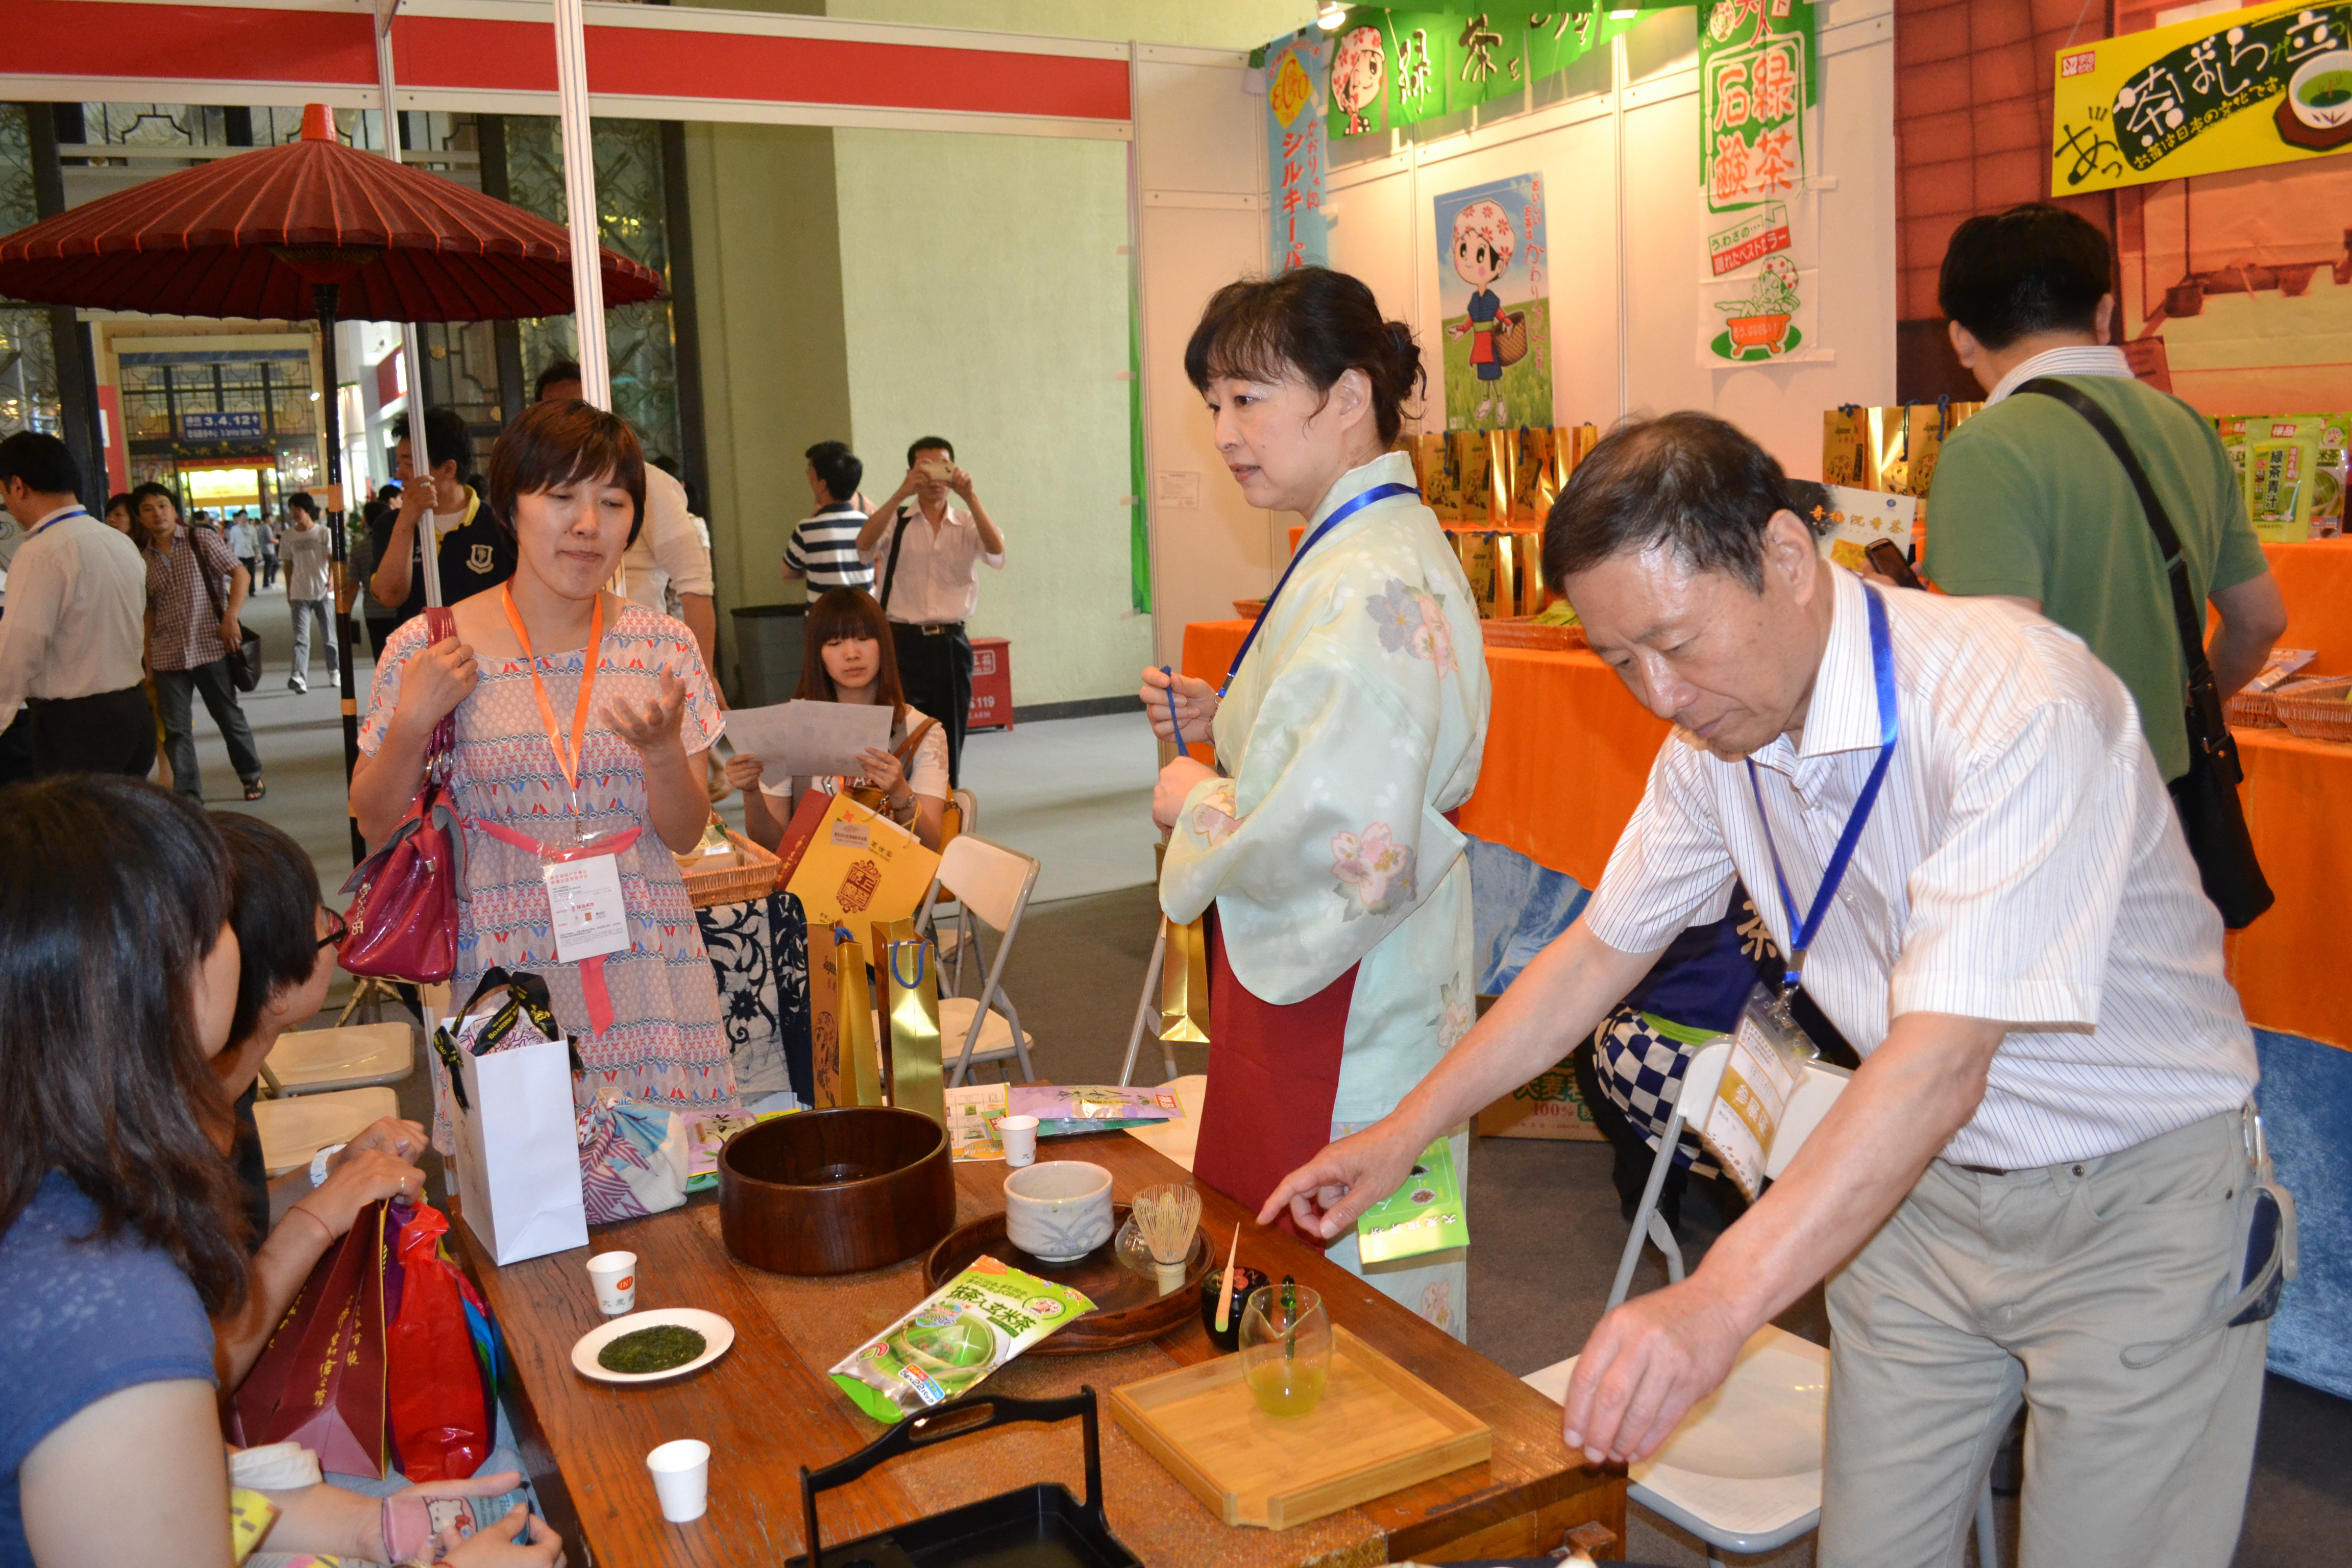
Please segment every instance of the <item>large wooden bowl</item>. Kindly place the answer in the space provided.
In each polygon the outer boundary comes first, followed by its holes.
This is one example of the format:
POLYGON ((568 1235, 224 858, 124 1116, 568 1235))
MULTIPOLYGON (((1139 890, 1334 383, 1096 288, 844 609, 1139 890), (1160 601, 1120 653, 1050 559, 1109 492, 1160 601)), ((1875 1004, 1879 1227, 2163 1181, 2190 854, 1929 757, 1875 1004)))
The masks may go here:
POLYGON ((885 1106, 807 1111, 759 1123, 732 1136, 721 1149, 719 1164, 722 1238, 731 1255, 761 1269, 800 1277, 844 1274, 884 1267, 929 1248, 954 1226, 956 1193, 948 1139, 940 1124, 917 1112, 885 1106))

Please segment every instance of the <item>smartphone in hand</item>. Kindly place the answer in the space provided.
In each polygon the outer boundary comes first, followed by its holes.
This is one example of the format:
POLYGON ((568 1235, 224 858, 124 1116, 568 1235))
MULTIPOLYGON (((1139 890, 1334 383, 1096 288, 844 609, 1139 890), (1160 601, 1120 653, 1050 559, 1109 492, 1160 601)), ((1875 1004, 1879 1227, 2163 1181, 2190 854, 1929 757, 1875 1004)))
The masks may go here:
POLYGON ((1925 585, 1913 570, 1899 547, 1891 541, 1881 539, 1869 545, 1864 554, 1873 569, 1902 588, 1924 590, 1925 585))

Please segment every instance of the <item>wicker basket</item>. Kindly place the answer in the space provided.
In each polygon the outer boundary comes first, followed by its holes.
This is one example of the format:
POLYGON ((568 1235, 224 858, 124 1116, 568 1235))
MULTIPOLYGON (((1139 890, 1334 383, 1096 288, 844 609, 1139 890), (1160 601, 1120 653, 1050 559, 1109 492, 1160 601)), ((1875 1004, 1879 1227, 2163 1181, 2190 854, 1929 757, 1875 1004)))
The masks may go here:
POLYGON ((2257 691, 2248 688, 2231 697, 2225 705, 2225 719, 2231 729, 2247 731, 2284 729, 2275 710, 2276 693, 2273 691, 2257 691))
POLYGON ((1540 624, 1528 617, 1486 619, 1480 624, 1486 647, 1562 651, 1583 649, 1590 646, 1581 626, 1540 624))
POLYGON ((2292 734, 2300 738, 2334 742, 2352 742, 2352 700, 2346 700, 2352 691, 2352 678, 2336 678, 2294 691, 2273 695, 2273 709, 2279 722, 2292 734))
POLYGON ((1255 620, 1262 615, 1267 601, 1263 598, 1237 599, 1232 601, 1236 618, 1255 620))
POLYGON ((775 889, 781 867, 777 857, 730 828, 725 836, 737 851, 740 864, 697 869, 704 856, 678 858, 684 882, 693 908, 704 909, 764 896, 775 889))

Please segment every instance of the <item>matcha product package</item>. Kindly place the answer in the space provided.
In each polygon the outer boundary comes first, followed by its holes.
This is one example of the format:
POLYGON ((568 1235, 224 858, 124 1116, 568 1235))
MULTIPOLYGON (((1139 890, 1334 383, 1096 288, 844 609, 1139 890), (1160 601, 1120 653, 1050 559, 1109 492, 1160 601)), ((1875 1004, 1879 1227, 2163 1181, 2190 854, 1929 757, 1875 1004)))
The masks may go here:
POLYGON ((889 1425, 963 1394, 1035 1342, 1094 1309, 1094 1302, 1077 1291, 1012 1268, 984 1255, 908 1312, 831 1369, 833 1378, 866 1415, 889 1425))
POLYGON ((1368 1208, 1357 1221, 1360 1258, 1367 1264, 1391 1261, 1467 1245, 1466 1208, 1447 1138, 1440 1137, 1426 1148, 1403 1184, 1395 1192, 1368 1208))
POLYGON ((1491 478, 1486 432, 1475 430, 1457 430, 1447 435, 1458 488, 1459 521, 1469 524, 1485 525, 1490 521, 1491 478))
POLYGON ((2334 414, 2221 416, 2215 426, 2243 485, 2250 517, 2263 542, 2290 542, 2312 537, 2333 537, 2342 534, 2346 510, 2347 429, 2352 416, 2334 414))

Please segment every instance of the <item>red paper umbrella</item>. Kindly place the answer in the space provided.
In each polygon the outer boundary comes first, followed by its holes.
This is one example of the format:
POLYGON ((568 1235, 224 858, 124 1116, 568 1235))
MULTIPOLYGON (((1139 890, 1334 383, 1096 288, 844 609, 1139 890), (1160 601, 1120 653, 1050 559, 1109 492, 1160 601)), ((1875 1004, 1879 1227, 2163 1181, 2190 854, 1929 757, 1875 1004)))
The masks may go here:
MULTIPOLYGON (((301 140, 173 174, 79 206, 0 239, 0 296, 28 302, 178 315, 299 321, 318 311, 314 285, 341 284, 332 313, 349 320, 440 321, 525 318, 573 311, 568 231, 553 223, 436 174, 342 145, 323 106, 310 107, 301 140)), ((608 307, 657 298, 663 290, 658 274, 606 248, 601 252, 604 299, 608 307)))

